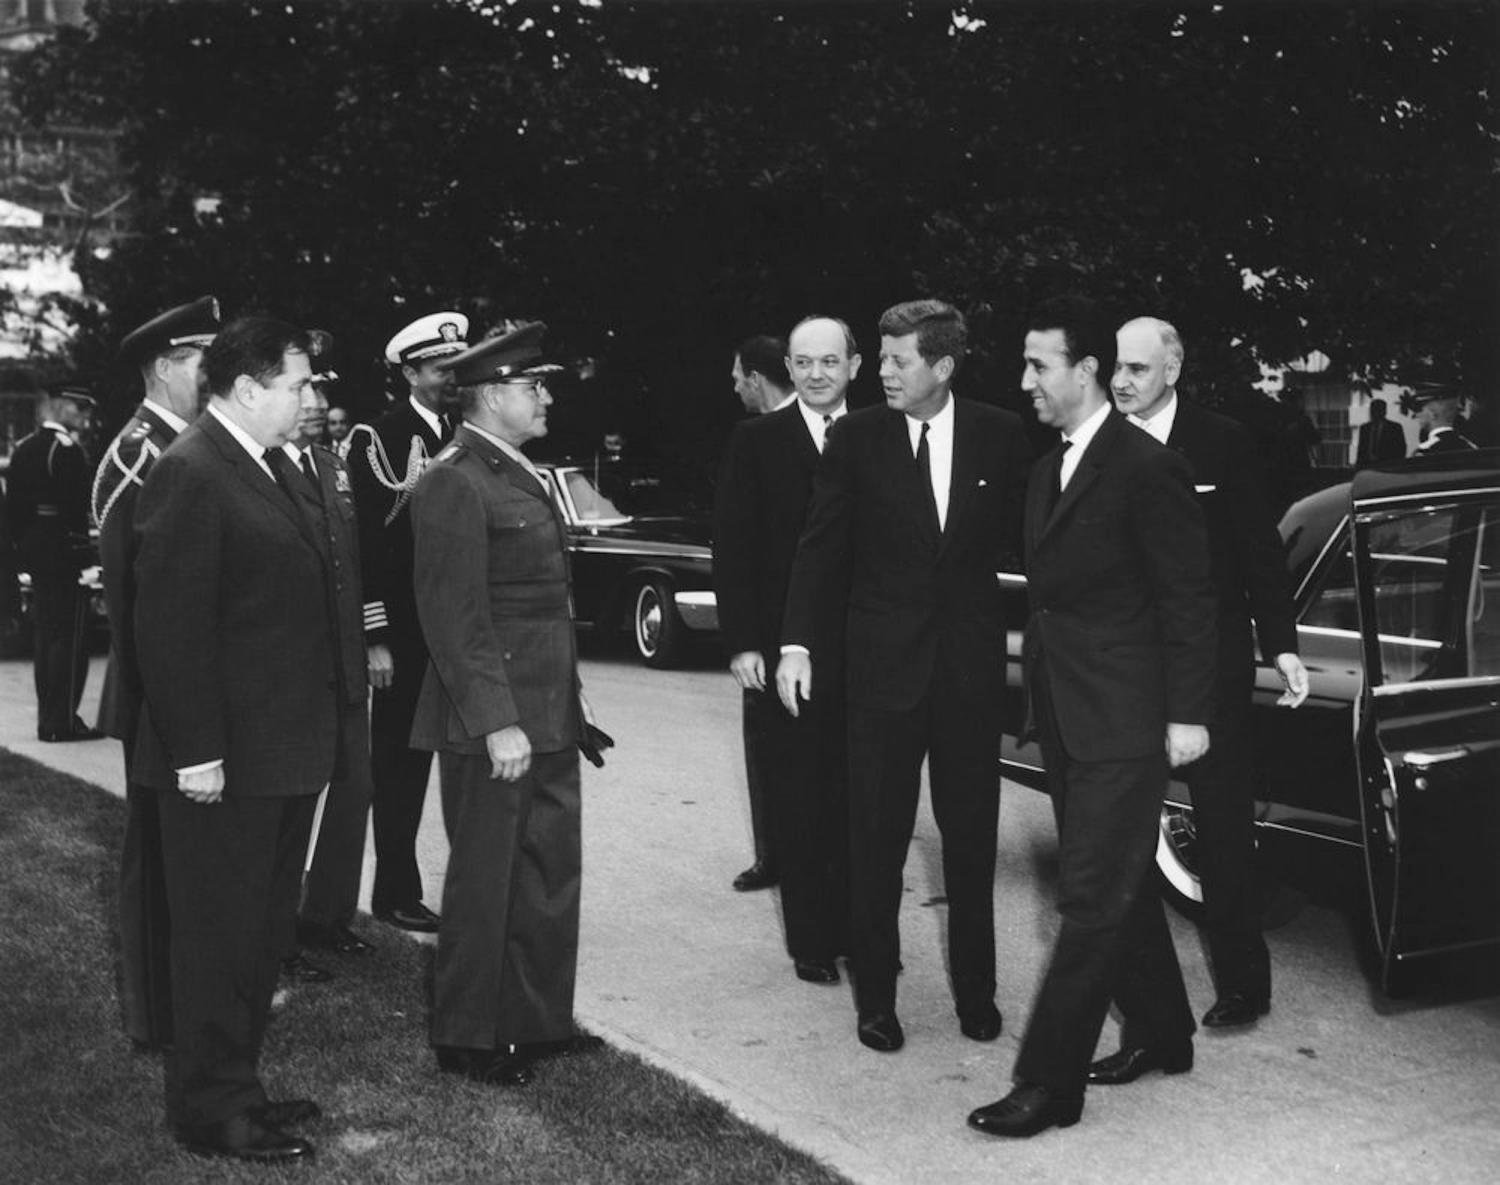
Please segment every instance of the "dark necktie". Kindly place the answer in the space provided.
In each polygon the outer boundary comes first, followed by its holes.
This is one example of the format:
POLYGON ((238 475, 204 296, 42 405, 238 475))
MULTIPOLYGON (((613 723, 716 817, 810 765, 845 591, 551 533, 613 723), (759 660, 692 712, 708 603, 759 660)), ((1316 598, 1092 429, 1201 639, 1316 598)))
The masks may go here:
POLYGON ((1047 505, 1047 516, 1050 517, 1060 498, 1062 489, 1061 478, 1063 459, 1072 446, 1072 441, 1063 440, 1058 450, 1052 470, 1047 505))
POLYGON ((819 449, 820 453, 826 449, 828 433, 834 418, 831 414, 824 414, 822 418, 824 429, 822 437, 819 443, 819 449))
POLYGON ((919 478, 932 524, 941 531, 933 483, 928 437, 930 425, 924 421, 921 428, 920 440, 915 454, 919 478))
POLYGON ((321 487, 312 460, 310 449, 305 449, 300 452, 299 461, 299 467, 309 483, 312 491, 317 500, 322 503, 323 499, 321 487))
POLYGON ((293 483, 291 477, 291 465, 284 452, 280 448, 273 449, 267 448, 263 454, 263 459, 272 474, 274 479, 283 492, 296 501, 293 483))

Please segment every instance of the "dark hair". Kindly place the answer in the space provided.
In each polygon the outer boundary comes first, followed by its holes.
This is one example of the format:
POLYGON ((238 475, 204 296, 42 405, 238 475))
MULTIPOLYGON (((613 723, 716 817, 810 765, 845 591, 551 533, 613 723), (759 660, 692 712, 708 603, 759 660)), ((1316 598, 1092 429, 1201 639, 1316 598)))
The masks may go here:
POLYGON ((955 375, 966 357, 967 329, 965 318, 954 306, 938 300, 923 299, 897 304, 887 309, 880 318, 879 330, 882 335, 897 337, 915 333, 917 350, 929 367, 945 356, 953 359, 955 375))
POLYGON ((792 385, 786 368, 787 340, 776 335, 757 335, 748 338, 737 348, 736 355, 745 374, 758 373, 781 389, 786 390, 792 385))
POLYGON ((1369 415, 1371 419, 1381 419, 1386 418, 1388 409, 1385 400, 1375 397, 1370 400, 1369 415))
POLYGON ((204 379, 209 392, 221 397, 229 394, 239 376, 246 375, 265 386, 283 372, 287 352, 309 353, 310 342, 306 331, 275 318, 252 315, 235 319, 221 328, 205 351, 202 365, 204 379))
POLYGON ((1114 326, 1097 303, 1078 294, 1069 293, 1047 298, 1034 306, 1027 320, 1027 332, 1044 332, 1057 329, 1063 333, 1066 352, 1070 363, 1076 365, 1084 358, 1091 356, 1097 359, 1099 367, 1096 378, 1106 388, 1113 374, 1116 352, 1114 326))

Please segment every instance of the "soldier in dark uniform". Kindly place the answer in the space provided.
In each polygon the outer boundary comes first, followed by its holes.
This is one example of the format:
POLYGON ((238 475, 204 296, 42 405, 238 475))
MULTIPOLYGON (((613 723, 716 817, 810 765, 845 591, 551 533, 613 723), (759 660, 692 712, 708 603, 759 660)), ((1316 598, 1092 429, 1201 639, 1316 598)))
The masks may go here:
POLYGON ((141 372, 145 398, 101 458, 92 491, 92 515, 99 532, 100 557, 111 630, 111 648, 100 705, 99 728, 122 741, 126 762, 127 818, 122 848, 120 891, 122 999, 126 1033, 140 1049, 155 1049, 172 1044, 168 911, 162 868, 156 792, 131 780, 130 771, 142 695, 133 637, 135 535, 132 527, 137 496, 156 459, 202 410, 200 367, 203 349, 212 341, 220 322, 217 300, 208 295, 167 311, 130 332, 121 343, 121 357, 141 372))
POLYGON ((1465 434, 1460 424, 1459 407, 1461 393, 1457 387, 1444 383, 1424 383, 1416 385, 1410 400, 1417 405, 1416 417, 1421 441, 1413 455, 1424 456, 1443 453, 1473 451, 1476 446, 1465 434))
POLYGON ((409 389, 408 397, 391 405, 370 425, 355 425, 346 455, 358 511, 366 637, 371 652, 370 680, 374 688, 371 716, 372 816, 376 859, 371 910, 380 919, 411 931, 436 931, 439 919, 426 905, 414 847, 431 768, 431 754, 409 746, 413 716, 428 658, 413 598, 413 550, 409 502, 419 477, 452 433, 446 416, 453 393, 450 375, 437 364, 467 349, 468 319, 459 313, 443 312, 422 317, 397 333, 386 346, 386 362, 399 369, 409 389))
POLYGON ((477 346, 450 361, 462 396, 464 423, 418 485, 411 514, 416 546, 416 601, 431 653, 416 714, 412 743, 438 752, 445 823, 451 846, 435 969, 431 1035, 441 1069, 493 1085, 524 1085, 535 1057, 598 1042, 575 1033, 572 1013, 577 955, 581 850, 579 745, 588 711, 579 686, 565 531, 549 491, 519 446, 546 433, 548 395, 540 346, 542 326, 534 323, 477 346))
POLYGON ((17 566, 31 577, 38 739, 47 742, 90 740, 103 735, 76 716, 86 677, 88 655, 83 643, 83 614, 86 602, 78 580, 86 564, 88 539, 89 460, 77 438, 89 429, 95 402, 86 389, 74 385, 55 388, 38 406, 38 429, 18 443, 13 453, 7 480, 6 527, 15 550, 17 566))

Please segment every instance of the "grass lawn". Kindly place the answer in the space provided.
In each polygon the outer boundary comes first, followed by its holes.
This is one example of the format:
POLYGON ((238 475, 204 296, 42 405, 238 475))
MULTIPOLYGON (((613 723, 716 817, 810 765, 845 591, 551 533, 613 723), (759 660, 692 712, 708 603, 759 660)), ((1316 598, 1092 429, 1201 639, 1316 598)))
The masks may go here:
POLYGON ((326 1118, 303 1129, 319 1148, 315 1164, 271 1169, 204 1160, 179 1151, 164 1126, 160 1060, 134 1053, 121 1030, 116 994, 116 869, 125 804, 97 788, 0 749, 0 1074, 0 1180, 7 1183, 148 1182, 158 1185, 209 1181, 394 1182, 839 1182, 839 1175, 732 1116, 725 1108, 672 1077, 616 1050, 542 1063, 531 1086, 511 1090, 483 1087, 437 1073, 426 1039, 431 950, 380 926, 378 951, 363 958, 320 958, 339 973, 334 982, 291 990, 275 1013, 261 1067, 271 1097, 311 1097, 321 1102, 326 1118))

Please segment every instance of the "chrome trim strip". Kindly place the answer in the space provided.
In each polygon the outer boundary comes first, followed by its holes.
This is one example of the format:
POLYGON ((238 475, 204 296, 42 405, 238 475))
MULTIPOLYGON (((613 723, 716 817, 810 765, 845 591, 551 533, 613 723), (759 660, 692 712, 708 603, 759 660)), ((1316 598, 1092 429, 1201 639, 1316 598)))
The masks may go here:
POLYGON ((1500 687, 1500 675, 1482 675, 1383 685, 1373 689, 1373 694, 1378 697, 1432 689, 1456 689, 1492 686, 1500 687))

